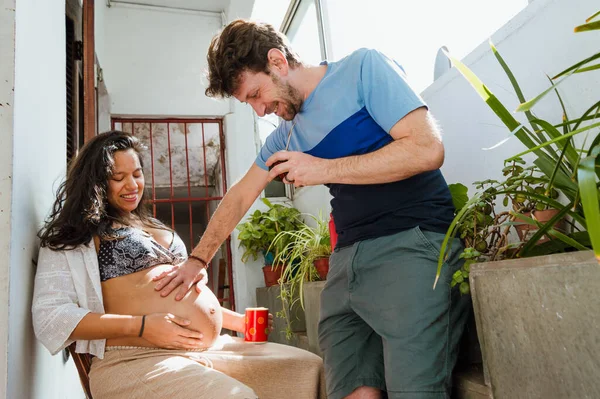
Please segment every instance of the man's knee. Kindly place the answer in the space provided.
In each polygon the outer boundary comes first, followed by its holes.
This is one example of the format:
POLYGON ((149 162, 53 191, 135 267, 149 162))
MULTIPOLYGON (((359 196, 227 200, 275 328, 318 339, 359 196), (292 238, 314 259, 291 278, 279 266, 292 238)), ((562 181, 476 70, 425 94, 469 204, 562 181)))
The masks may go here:
POLYGON ((347 399, 382 399, 382 390, 372 387, 362 386, 357 388, 349 395, 344 398, 347 399))
POLYGON ((241 384, 238 384, 230 393, 227 397, 227 398, 236 399, 258 399, 258 397, 253 390, 249 387, 245 385, 241 384))

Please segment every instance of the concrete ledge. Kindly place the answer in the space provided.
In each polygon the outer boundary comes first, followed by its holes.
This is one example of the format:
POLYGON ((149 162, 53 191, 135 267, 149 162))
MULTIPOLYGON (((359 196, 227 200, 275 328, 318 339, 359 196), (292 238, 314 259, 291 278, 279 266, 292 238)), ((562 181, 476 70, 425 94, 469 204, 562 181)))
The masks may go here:
POLYGON ((600 398, 600 319, 600 267, 591 251, 585 251, 513 260, 477 264, 471 266, 470 281, 478 333, 481 344, 486 377, 496 399, 512 398, 600 398))
MULTIPOLYGON (((267 287, 261 287, 256 289, 257 305, 261 307, 267 307, 274 316, 274 331, 269 336, 269 341, 288 345, 291 343, 286 338, 286 331, 287 323, 285 319, 276 316, 277 312, 279 312, 284 308, 280 297, 280 289, 279 284, 275 286, 267 287)), ((293 307, 291 315, 291 328, 294 333, 306 331, 306 326, 304 312, 299 303, 293 307)))
POLYGON ((309 346, 309 350, 317 355, 322 356, 318 343, 318 323, 320 315, 320 295, 325 285, 326 281, 319 281, 317 282, 308 282, 303 285, 305 310, 306 328, 309 346))

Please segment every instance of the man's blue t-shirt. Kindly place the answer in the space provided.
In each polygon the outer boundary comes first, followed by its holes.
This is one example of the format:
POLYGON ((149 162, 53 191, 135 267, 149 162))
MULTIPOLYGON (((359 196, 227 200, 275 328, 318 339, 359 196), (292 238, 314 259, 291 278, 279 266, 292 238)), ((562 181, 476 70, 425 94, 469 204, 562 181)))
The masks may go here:
MULTIPOLYGON (((321 158, 332 159, 373 152, 393 141, 390 130, 402 118, 415 109, 426 106, 422 99, 411 89, 400 66, 376 50, 360 49, 340 61, 328 63, 326 74, 304 103, 293 121, 282 121, 276 130, 268 137, 256 160, 256 165, 268 171, 265 161, 274 153, 285 149, 288 134, 293 123, 296 122, 289 144, 288 151, 299 151, 321 158)), ((397 182, 382 184, 356 185, 331 183, 327 185, 333 198, 331 204, 338 235, 338 246, 343 247, 362 240, 391 234, 418 226, 423 229, 445 233, 453 217, 454 206, 446 183, 439 169, 417 175, 397 182)))

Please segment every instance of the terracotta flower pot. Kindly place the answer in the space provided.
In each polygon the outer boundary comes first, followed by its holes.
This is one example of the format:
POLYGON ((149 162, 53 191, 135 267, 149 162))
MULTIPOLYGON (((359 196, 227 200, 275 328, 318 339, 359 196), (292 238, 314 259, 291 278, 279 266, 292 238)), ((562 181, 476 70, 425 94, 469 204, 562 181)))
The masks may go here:
POLYGON ((277 266, 273 267, 272 265, 266 265, 262 268, 266 287, 277 285, 278 281, 281 277, 283 270, 283 266, 277 266))
POLYGON ((324 257, 314 260, 314 262, 313 262, 321 280, 326 280, 329 269, 329 259, 328 257, 324 257))
MULTIPOLYGON (((536 233, 538 229, 537 225, 533 225, 517 218, 516 222, 522 222, 522 224, 514 225, 516 231, 521 241, 526 241, 532 237, 536 233)), ((560 211, 556 209, 548 209, 546 210, 535 210, 531 212, 522 213, 524 216, 535 219, 542 224, 544 224, 554 217, 560 211)), ((566 231, 566 222, 564 218, 556 223, 553 228, 562 232, 566 231)), ((540 244, 549 241, 548 237, 544 236, 536 243, 540 244)))

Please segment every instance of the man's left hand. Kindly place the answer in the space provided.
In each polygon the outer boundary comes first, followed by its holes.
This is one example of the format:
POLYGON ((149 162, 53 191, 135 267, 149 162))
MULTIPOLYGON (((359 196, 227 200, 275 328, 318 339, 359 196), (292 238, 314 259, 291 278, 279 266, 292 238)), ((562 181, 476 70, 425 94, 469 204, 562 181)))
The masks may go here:
POLYGON ((278 161, 283 161, 272 169, 269 173, 269 180, 273 180, 278 175, 287 173, 284 182, 298 187, 307 186, 311 186, 329 183, 327 166, 328 160, 309 155, 302 152, 292 151, 279 151, 271 156, 266 162, 267 167, 278 161))
POLYGON ((180 265, 176 265, 169 269, 154 277, 152 281, 159 281, 155 288, 163 297, 168 295, 178 287, 180 287, 175 299, 180 301, 186 294, 194 283, 206 284, 208 280, 207 272, 205 268, 198 264, 199 262, 187 260, 180 265))

